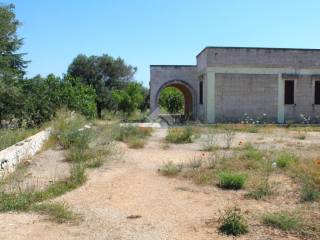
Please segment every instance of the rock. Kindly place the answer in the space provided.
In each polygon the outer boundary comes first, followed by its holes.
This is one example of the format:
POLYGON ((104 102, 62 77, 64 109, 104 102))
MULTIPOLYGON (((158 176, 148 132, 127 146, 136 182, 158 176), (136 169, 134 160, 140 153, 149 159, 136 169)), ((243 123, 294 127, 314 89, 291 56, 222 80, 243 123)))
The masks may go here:
POLYGON ((131 215, 127 216, 127 219, 137 219, 143 217, 140 215, 131 215))
POLYGON ((31 165, 31 160, 27 160, 23 162, 24 166, 28 166, 31 165))

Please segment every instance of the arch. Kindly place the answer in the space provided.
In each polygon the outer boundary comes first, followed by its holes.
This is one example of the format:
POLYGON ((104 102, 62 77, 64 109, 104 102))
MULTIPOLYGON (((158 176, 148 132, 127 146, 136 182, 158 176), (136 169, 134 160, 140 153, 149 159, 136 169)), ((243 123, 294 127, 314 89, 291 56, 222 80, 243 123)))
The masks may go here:
POLYGON ((196 102, 195 95, 195 91, 190 84, 182 80, 175 79, 175 80, 168 81, 164 83, 158 88, 154 101, 154 105, 158 108, 158 104, 160 95, 160 92, 164 89, 168 87, 174 87, 181 91, 184 97, 184 103, 185 115, 189 116, 194 119, 196 106, 195 100, 196 102))

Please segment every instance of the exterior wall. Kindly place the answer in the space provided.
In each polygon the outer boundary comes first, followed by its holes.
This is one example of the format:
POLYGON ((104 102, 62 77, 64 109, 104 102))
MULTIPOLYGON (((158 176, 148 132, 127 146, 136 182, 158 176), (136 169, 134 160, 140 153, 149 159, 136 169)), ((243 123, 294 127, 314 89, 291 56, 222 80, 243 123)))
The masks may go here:
POLYGON ((320 50, 304 49, 279 49, 257 48, 222 48, 208 47, 203 50, 197 57, 197 62, 205 66, 201 68, 210 67, 230 67, 234 66, 249 67, 280 67, 303 68, 320 68, 320 50), (206 64, 203 64, 203 59, 206 58, 206 64))
POLYGON ((165 87, 174 84, 186 83, 188 87, 190 87, 191 93, 193 96, 193 112, 196 116, 197 105, 198 101, 198 74, 196 66, 176 66, 154 65, 150 65, 150 103, 151 113, 157 109, 157 104, 158 99, 157 98, 160 91, 165 87))
POLYGON ((295 105, 285 105, 285 120, 290 121, 319 123, 320 121, 320 105, 314 105, 314 83, 315 79, 310 76, 301 76, 295 79, 289 78, 283 79, 294 80, 295 82, 294 99, 295 105))
MULTIPOLYGON (((203 82, 203 104, 200 104, 199 102, 200 100, 198 99, 197 102, 197 118, 201 121, 205 121, 207 118, 206 114, 207 104, 207 92, 206 90, 208 89, 207 82, 207 78, 206 74, 200 75, 203 82)), ((200 79, 199 78, 197 82, 198 84, 197 90, 198 94, 198 97, 199 99, 199 83, 200 79)))
POLYGON ((216 97, 215 99, 216 103, 215 112, 217 122, 240 122, 245 118, 245 114, 254 120, 271 121, 276 122, 277 118, 278 76, 274 75, 246 74, 216 74, 216 89, 215 93, 216 97))
POLYGON ((320 122, 320 105, 314 105, 314 80, 320 80, 320 50, 314 49, 289 49, 255 48, 211 47, 206 47, 197 57, 197 66, 151 66, 151 78, 150 87, 151 91, 150 102, 152 111, 157 107, 157 94, 166 84, 176 80, 180 80, 188 84, 193 92, 193 111, 199 120, 210 123, 219 122, 238 122, 244 119, 246 114, 254 120, 260 119, 264 122, 280 122, 290 121, 301 122, 307 119, 311 122, 320 122), (295 105, 284 105, 284 81, 292 76, 295 81, 295 105), (203 104, 199 105, 199 81, 201 77, 203 84, 203 104), (302 119, 301 114, 307 118, 302 119))

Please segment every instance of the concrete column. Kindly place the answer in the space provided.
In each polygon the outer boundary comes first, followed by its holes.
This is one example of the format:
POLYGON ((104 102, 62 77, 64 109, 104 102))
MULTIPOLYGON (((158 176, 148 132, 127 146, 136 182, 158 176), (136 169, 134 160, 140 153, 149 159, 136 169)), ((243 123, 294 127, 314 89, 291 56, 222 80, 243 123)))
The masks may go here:
POLYGON ((282 78, 282 74, 278 74, 278 106, 278 114, 277 119, 278 123, 284 123, 284 95, 285 87, 284 80, 282 78))
POLYGON ((215 72, 209 70, 208 69, 206 73, 207 77, 207 102, 206 106, 207 116, 207 122, 210 123, 215 123, 215 72))

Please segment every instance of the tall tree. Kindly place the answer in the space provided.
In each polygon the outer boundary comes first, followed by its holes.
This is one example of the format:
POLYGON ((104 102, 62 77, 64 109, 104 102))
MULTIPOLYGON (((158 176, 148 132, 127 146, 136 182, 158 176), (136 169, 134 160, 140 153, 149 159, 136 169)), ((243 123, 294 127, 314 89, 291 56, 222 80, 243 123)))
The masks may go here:
POLYGON ((125 63, 123 59, 119 58, 115 59, 112 57, 105 54, 101 56, 88 56, 80 54, 73 61, 68 68, 68 74, 73 77, 79 79, 83 82, 93 87, 96 91, 97 96, 96 101, 97 110, 97 114, 101 119, 101 113, 103 108, 112 109, 114 106, 114 102, 112 96, 112 90, 120 89, 127 85, 128 82, 133 79, 133 77, 137 69, 134 67, 125 63))
POLYGON ((20 26, 20 22, 16 18, 14 11, 15 7, 12 3, 9 5, 0 5, 0 77, 8 76, 14 78, 14 79, 21 78, 25 72, 24 70, 26 66, 27 61, 23 60, 23 54, 17 52, 21 47, 23 43, 23 39, 18 37, 16 32, 18 27, 20 26))
POLYGON ((20 89, 18 85, 18 80, 22 79, 27 62, 23 60, 23 54, 17 52, 23 44, 23 40, 17 36, 17 29, 20 25, 20 23, 16 18, 14 11, 15 7, 11 4, 9 5, 0 5, 0 128, 1 126, 1 120, 8 117, 8 116, 13 117, 19 110, 20 106, 19 102, 19 98, 21 93, 20 89))

